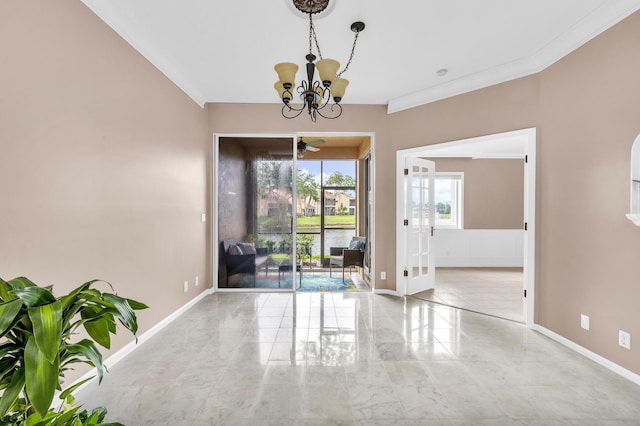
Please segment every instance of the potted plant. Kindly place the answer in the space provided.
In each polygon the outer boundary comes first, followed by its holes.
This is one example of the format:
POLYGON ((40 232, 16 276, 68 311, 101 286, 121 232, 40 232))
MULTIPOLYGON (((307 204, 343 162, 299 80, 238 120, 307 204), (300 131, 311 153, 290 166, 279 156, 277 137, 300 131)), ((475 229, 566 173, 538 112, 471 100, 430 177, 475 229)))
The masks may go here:
POLYGON ((98 379, 102 380, 104 369, 101 354, 95 344, 110 349, 110 334, 116 334, 116 320, 135 335, 138 327, 137 318, 134 311, 147 308, 145 304, 119 296, 114 293, 98 291, 95 286, 104 285, 114 291, 109 283, 99 280, 88 281, 64 296, 55 297, 50 286, 42 288, 23 276, 7 281, 0 279, 0 390, 0 424, 12 424, 29 426, 44 425, 101 425, 107 410, 101 408, 89 413, 74 406, 71 392, 89 379, 61 391, 61 380, 74 363, 85 363, 96 368, 98 379), (49 411, 56 389, 62 392, 60 396, 66 403, 61 412, 49 411), (81 326, 90 337, 75 341, 71 340, 81 326))

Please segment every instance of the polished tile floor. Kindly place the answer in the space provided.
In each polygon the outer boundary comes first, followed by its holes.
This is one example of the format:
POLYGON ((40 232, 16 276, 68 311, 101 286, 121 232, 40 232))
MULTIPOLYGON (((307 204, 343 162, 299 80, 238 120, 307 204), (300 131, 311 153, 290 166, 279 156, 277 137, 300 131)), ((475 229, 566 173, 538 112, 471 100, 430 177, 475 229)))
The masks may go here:
POLYGON ((436 268, 434 289, 423 292, 415 296, 422 299, 520 322, 524 322, 523 307, 523 268, 436 268))
POLYGON ((218 293, 209 295, 119 363, 112 367, 99 387, 93 382, 76 396, 87 408, 102 405, 109 407, 109 420, 132 425, 571 425, 640 425, 640 387, 626 380, 520 324, 428 302, 411 297, 404 299, 361 292, 327 293, 218 293))

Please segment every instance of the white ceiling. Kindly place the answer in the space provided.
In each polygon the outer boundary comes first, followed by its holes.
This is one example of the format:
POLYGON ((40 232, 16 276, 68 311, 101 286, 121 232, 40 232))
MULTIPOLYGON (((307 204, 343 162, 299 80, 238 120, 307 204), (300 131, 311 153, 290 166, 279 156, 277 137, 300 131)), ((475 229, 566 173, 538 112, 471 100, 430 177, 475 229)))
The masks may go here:
MULTIPOLYGON (((347 104, 387 104, 390 113, 538 72, 640 8, 639 0, 332 0, 329 13, 315 20, 317 34, 323 56, 336 59, 345 66, 354 38, 349 26, 356 20, 364 21, 367 28, 360 34, 354 62, 343 76, 351 81, 343 102, 347 104), (435 72, 443 67, 449 70, 446 76, 438 77, 435 72)), ((272 84, 278 79, 272 65, 280 62, 296 62, 302 69, 308 49, 308 21, 305 15, 295 12, 289 0, 81 0, 196 102, 271 103, 279 101, 272 84)), ((301 80, 303 74, 300 70, 296 79, 301 80)))

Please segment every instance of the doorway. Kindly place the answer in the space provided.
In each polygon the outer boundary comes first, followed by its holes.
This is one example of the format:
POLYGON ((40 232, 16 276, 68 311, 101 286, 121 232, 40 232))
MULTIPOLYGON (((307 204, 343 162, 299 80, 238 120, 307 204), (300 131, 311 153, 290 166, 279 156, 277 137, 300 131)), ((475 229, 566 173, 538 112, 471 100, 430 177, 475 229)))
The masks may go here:
MULTIPOLYGON (((523 177, 520 189, 522 202, 522 220, 511 229, 495 235, 509 239, 504 243, 513 248, 513 256, 520 256, 522 283, 518 291, 522 308, 522 321, 529 326, 533 326, 534 297, 535 193, 535 162, 536 128, 530 128, 515 131, 403 150, 397 153, 399 165, 401 158, 408 157, 428 158, 435 161, 436 172, 438 172, 438 159, 452 158, 459 159, 506 159, 517 161, 523 177)), ((478 252, 483 250, 477 241, 490 241, 492 250, 501 251, 495 244, 500 244, 492 234, 483 229, 473 230, 462 224, 461 231, 447 231, 437 228, 435 232, 437 236, 433 248, 442 255, 436 258, 435 285, 437 286, 440 269, 447 263, 443 260, 452 238, 461 235, 468 240, 462 243, 478 252), (452 236, 451 239, 444 239, 445 234, 452 236)), ((461 259, 469 264, 460 263, 454 266, 478 266, 469 259, 461 259)), ((405 242, 399 232, 397 244, 400 248, 405 242)), ((515 266, 507 263, 491 266, 515 266)), ((399 283, 398 288, 402 287, 399 283)))
MULTIPOLYGON (((367 213, 372 212, 373 201, 371 192, 373 167, 373 135, 352 134, 276 135, 221 135, 214 135, 213 164, 213 232, 214 272, 218 278, 215 290, 234 291, 315 291, 338 290, 368 291, 373 287, 371 254, 372 244, 362 247, 363 266, 349 267, 342 268, 328 262, 329 247, 334 241, 328 238, 325 232, 363 237, 372 242, 373 218, 367 213), (313 176, 309 176, 309 163, 321 164, 321 171, 313 176), (304 183, 305 172, 312 181, 304 183), (318 219, 318 226, 314 227, 314 219, 318 219), (318 189, 312 195, 309 191, 314 188, 318 189)), ((346 247, 351 242, 347 239, 339 244, 346 247)))

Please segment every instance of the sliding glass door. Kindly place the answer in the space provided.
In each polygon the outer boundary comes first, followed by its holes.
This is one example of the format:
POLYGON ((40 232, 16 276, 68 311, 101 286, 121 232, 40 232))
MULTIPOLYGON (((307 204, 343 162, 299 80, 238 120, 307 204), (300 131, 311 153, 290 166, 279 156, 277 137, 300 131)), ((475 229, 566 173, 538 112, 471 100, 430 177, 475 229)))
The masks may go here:
POLYGON ((250 137, 218 136, 215 145, 215 183, 214 202, 217 212, 214 236, 218 249, 218 289, 276 289, 287 290, 303 288, 307 277, 305 289, 314 287, 311 281, 329 277, 329 257, 332 247, 348 247, 354 236, 363 236, 358 231, 361 204, 357 184, 357 160, 319 160, 295 159, 295 137, 250 137))
POLYGON ((219 246, 218 288, 259 288, 292 289, 296 269, 293 255, 293 185, 294 167, 292 138, 220 137, 218 141, 217 200, 217 238, 219 246))

